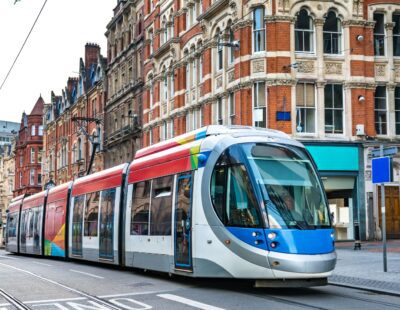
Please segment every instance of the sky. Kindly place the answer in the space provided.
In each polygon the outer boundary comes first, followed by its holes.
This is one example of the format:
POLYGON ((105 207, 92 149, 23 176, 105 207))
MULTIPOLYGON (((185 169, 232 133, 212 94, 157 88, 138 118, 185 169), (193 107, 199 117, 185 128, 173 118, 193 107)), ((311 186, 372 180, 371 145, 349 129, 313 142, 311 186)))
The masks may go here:
MULTIPOLYGON (((20 122, 23 111, 29 114, 41 94, 46 103, 50 103, 50 96, 52 89, 58 96, 66 85, 68 77, 78 76, 80 57, 84 58, 84 47, 87 42, 100 44, 102 56, 106 56, 106 26, 113 16, 113 10, 118 0, 48 0, 37 23, 6 82, 0 92, 0 120, 20 122)), ((15 0, 0 0, 0 86, 3 81, 38 14, 45 0, 20 0, 14 4, 15 0)))

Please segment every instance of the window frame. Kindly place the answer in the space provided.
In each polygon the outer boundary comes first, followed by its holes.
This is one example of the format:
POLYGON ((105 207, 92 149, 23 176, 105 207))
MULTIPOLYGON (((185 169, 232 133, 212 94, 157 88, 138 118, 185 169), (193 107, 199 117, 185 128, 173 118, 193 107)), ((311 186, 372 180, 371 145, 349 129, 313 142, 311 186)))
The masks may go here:
POLYGON ((400 134, 400 86, 396 86, 395 88, 394 95, 394 104, 395 122, 395 133, 398 137, 400 134), (399 130, 396 129, 398 128, 399 130))
POLYGON ((295 53, 301 54, 315 54, 315 29, 314 20, 311 15, 309 11, 304 8, 303 8, 298 12, 296 21, 294 25, 295 39, 295 53), (303 10, 307 13, 307 17, 310 19, 311 23, 311 29, 308 29, 296 28, 296 24, 297 20, 300 16, 300 14, 303 10), (296 47, 296 42, 297 36, 299 33, 303 33, 301 37, 303 42, 303 50, 297 50, 296 47), (306 32, 310 34, 310 50, 308 51, 304 49, 305 44, 304 33, 306 32))
POLYGON ((386 136, 389 134, 389 130, 388 107, 388 90, 386 86, 387 85, 378 85, 376 89, 378 89, 378 87, 383 87, 384 91, 385 97, 377 97, 375 89, 374 100, 374 127, 377 135, 382 136, 386 136), (377 112, 381 111, 379 112, 385 112, 386 120, 384 124, 385 124, 385 129, 386 133, 378 132, 377 128, 377 124, 379 124, 377 121, 377 112), (377 102, 376 100, 378 99, 384 99, 385 101, 385 109, 377 109, 376 106, 377 102))
MULTIPOLYGON (((315 83, 305 81, 301 81, 296 84, 296 130, 296 134, 305 135, 312 134, 316 134, 317 128, 317 106, 316 87, 315 83), (299 113, 300 109, 305 109, 305 112, 309 110, 313 110, 314 116, 314 131, 305 131, 305 128, 307 128, 307 124, 305 120, 304 121, 303 131, 298 131, 300 124, 298 117, 303 114, 299 113), (313 106, 311 107, 307 106, 306 102, 308 97, 307 92, 307 85, 312 85, 314 94, 313 99, 313 106), (298 89, 297 88, 300 85, 304 86, 303 87, 303 104, 302 106, 298 105, 297 100, 297 93, 298 89)), ((305 115, 307 114, 309 113, 305 113, 305 115)), ((307 117, 304 118, 307 119, 307 117)))
POLYGON ((325 85, 324 90, 324 112, 325 116, 324 133, 327 135, 340 135, 340 136, 345 134, 345 102, 344 89, 343 84, 337 83, 329 83, 325 85), (341 116, 342 114, 342 132, 335 132, 335 120, 334 111, 339 111, 341 110, 342 111, 341 116), (336 108, 335 105, 335 95, 334 97, 335 92, 334 87, 337 85, 341 86, 342 106, 341 108, 336 108), (326 111, 331 109, 332 113, 332 132, 328 132, 326 128, 326 119, 327 121, 326 115, 326 111), (332 107, 327 108, 326 105, 326 89, 328 86, 332 86, 331 90, 332 92, 332 107))
MULTIPOLYGON (((375 20, 375 24, 373 32, 374 42, 374 56, 377 57, 385 57, 387 53, 386 38, 386 34, 385 23, 386 17, 385 13, 381 12, 374 12, 373 17, 374 22, 375 20), (382 17, 383 31, 383 33, 380 33, 376 32, 376 30, 378 23, 375 18, 375 17, 379 15, 383 16, 382 17), (383 50, 383 54, 377 54, 377 44, 376 46, 377 37, 383 37, 377 40, 383 40, 383 44, 382 46, 383 50)), ((379 46, 378 50, 380 50, 381 47, 379 46)))
POLYGON ((252 125, 256 127, 265 128, 267 128, 268 125, 267 120, 267 86, 265 82, 266 81, 258 81, 253 84, 252 108, 252 125), (262 83, 264 87, 264 105, 259 105, 258 98, 257 93, 258 95, 259 89, 259 88, 262 83), (260 109, 263 110, 263 121, 255 121, 255 111, 260 109), (265 122, 265 127, 261 127, 256 124, 259 123, 263 123, 261 122, 265 122))
POLYGON ((265 8, 262 6, 258 6, 254 8, 252 13, 253 17, 252 34, 252 50, 253 54, 262 53, 266 51, 266 24, 264 18, 265 20, 265 8), (261 26, 260 28, 256 28, 257 20, 256 21, 257 17, 256 11, 257 13, 260 9, 261 11, 261 26), (260 40, 259 44, 256 45, 256 41, 257 41, 256 37, 258 32, 262 33, 260 39, 263 38, 263 40, 260 40))
POLYGON ((340 56, 343 55, 343 30, 342 21, 338 16, 338 15, 335 11, 332 10, 328 11, 327 16, 324 23, 323 30, 323 51, 324 55, 336 55, 340 56), (331 13, 335 15, 336 21, 338 24, 338 31, 330 31, 324 30, 325 24, 327 21, 328 17, 331 13), (325 35, 329 35, 330 37, 331 47, 331 52, 329 52, 325 51, 325 35), (338 35, 337 46, 337 53, 333 52, 332 51, 333 49, 334 51, 333 44, 334 40, 333 39, 334 35, 338 35))

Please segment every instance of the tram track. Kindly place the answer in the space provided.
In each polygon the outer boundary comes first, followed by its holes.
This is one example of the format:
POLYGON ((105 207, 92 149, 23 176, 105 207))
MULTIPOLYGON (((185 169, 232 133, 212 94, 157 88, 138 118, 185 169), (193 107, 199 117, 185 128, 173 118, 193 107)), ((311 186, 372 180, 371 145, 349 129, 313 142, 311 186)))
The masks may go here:
POLYGON ((13 296, 2 289, 0 287, 0 297, 1 295, 4 299, 18 310, 28 310, 33 309, 26 305, 18 299, 13 296))
MULTIPOLYGON (((0 263, 0 266, 14 270, 19 272, 24 273, 41 280, 51 284, 62 288, 70 292, 74 293, 78 295, 86 298, 91 301, 93 301, 101 305, 106 309, 115 310, 121 310, 123 309, 114 304, 103 299, 72 287, 66 285, 51 279, 46 278, 30 271, 9 265, 8 264, 0 263)), ((22 310, 31 309, 17 299, 11 296, 7 297, 2 293, 8 294, 0 289, 0 294, 8 301, 14 305, 14 302, 19 305, 18 310, 22 310)))

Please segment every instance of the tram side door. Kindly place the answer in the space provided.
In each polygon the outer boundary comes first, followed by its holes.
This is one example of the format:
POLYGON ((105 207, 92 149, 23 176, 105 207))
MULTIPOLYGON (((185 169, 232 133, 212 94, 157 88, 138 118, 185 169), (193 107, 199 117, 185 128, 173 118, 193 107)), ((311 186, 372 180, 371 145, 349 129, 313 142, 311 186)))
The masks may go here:
POLYGON ((192 240, 191 232, 192 220, 191 216, 192 212, 192 197, 193 177, 193 173, 185 173, 178 175, 177 180, 176 197, 175 210, 175 243, 174 241, 175 247, 174 253, 175 257, 175 268, 191 271, 193 267, 192 262, 192 240))
POLYGON ((78 256, 82 256, 82 250, 83 228, 83 215, 85 200, 85 195, 81 195, 74 198, 73 212, 72 217, 72 255, 78 256))
POLYGON ((114 187, 113 189, 103 190, 101 193, 100 223, 99 253, 99 257, 102 259, 114 259, 114 215, 115 211, 114 209, 116 194, 116 190, 114 187))

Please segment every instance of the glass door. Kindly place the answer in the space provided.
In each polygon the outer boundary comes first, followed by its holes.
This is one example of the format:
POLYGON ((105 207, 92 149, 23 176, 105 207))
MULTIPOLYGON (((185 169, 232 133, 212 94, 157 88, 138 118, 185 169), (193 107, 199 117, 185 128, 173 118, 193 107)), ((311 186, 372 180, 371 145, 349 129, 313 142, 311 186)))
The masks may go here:
POLYGON ((178 175, 177 180, 176 198, 175 215, 175 267, 181 269, 186 269, 190 271, 192 270, 192 249, 191 228, 192 222, 191 218, 192 196, 192 188, 193 172, 178 175))
POLYGON ((114 229, 114 207, 115 203, 116 189, 109 189, 101 192, 101 198, 100 223, 99 253, 99 257, 102 259, 113 259, 114 257, 113 243, 114 229))
POLYGON ((82 251, 83 219, 83 214, 85 199, 85 195, 83 195, 75 197, 74 202, 73 214, 72 227, 72 255, 81 256, 82 256, 82 251))

